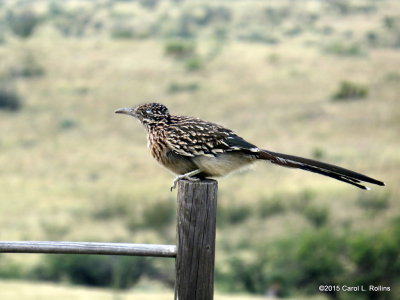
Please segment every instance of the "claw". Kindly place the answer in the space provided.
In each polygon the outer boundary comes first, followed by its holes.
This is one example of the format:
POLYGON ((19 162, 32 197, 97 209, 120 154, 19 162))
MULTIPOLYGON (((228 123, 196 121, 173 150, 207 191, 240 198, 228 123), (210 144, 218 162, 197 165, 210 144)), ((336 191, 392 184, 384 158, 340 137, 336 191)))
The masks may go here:
POLYGON ((201 172, 198 170, 194 170, 196 171, 189 172, 185 174, 181 175, 179 175, 175 178, 171 187, 170 188, 171 193, 176 187, 176 186, 179 181, 179 180, 184 179, 191 181, 197 181, 200 179, 192 176, 197 174, 201 172))

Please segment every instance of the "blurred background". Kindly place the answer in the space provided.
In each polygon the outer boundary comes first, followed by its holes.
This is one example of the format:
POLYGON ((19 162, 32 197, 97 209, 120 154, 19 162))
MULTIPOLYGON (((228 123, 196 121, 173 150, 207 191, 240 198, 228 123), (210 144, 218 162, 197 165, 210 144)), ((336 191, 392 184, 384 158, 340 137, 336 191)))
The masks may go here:
MULTIPOLYGON (((387 0, 346 1, 342 0, 218 1, 116 0, 82 1, 0 1, 0 240, 94 241, 175 244, 176 191, 168 192, 173 176, 152 159, 146 148, 145 131, 132 119, 114 115, 114 109, 152 101, 164 103, 173 114, 192 115, 225 125, 258 146, 275 151, 315 158, 356 170, 386 182, 386 188, 376 187, 367 192, 325 177, 260 163, 251 171, 241 172, 219 180, 219 196, 215 282, 218 299, 260 299, 267 296, 313 299, 399 299, 400 273, 399 149, 400 109, 400 2, 387 0), (389 286, 392 292, 342 292, 327 295, 317 291, 320 284, 389 286)), ((0 297, 6 299, 172 299, 174 276, 173 259, 128 257, 1 254, 0 259, 0 297)))

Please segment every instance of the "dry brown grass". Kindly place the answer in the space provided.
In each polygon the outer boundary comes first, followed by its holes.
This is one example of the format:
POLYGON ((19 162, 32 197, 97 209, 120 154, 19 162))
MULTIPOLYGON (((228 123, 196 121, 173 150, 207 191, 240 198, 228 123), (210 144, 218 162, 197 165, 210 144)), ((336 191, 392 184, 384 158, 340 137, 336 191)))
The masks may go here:
MULTIPOLYGON (((362 191, 324 177, 261 164, 252 172, 239 173, 220 180, 220 205, 242 203, 251 206, 265 197, 278 193, 298 193, 306 189, 314 191, 320 204, 330 208, 332 226, 349 222, 360 228, 367 224, 374 229, 399 212, 400 205, 397 196, 399 192, 400 142, 398 135, 400 127, 399 80, 387 80, 388 74, 399 74, 400 50, 393 48, 370 48, 363 57, 345 57, 324 53, 321 49, 327 38, 310 32, 274 45, 241 42, 233 39, 224 44, 220 53, 197 72, 188 72, 178 63, 164 54, 165 41, 161 39, 127 40, 114 40, 106 36, 83 38, 64 38, 48 25, 43 25, 31 39, 23 41, 10 37, 0 47, 0 68, 2 72, 16 64, 26 52, 33 53, 45 70, 45 76, 32 79, 16 79, 15 83, 25 100, 23 109, 17 113, 0 112, 1 139, 0 144, 0 240, 38 239, 83 240, 174 243, 173 226, 169 235, 155 231, 129 229, 121 218, 93 219, 93 211, 111 201, 122 198, 127 208, 139 214, 149 201, 174 201, 168 190, 172 176, 156 164, 147 152, 144 131, 135 121, 112 114, 115 108, 155 100, 164 103, 176 114, 194 115, 226 125, 250 141, 268 149, 310 157, 316 149, 323 149, 323 160, 357 170, 385 181, 391 194, 390 209, 372 219, 354 202, 362 191), (369 95, 366 100, 343 103, 331 102, 330 98, 341 81, 349 79, 369 86, 369 95), (171 82, 188 82, 199 84, 199 91, 170 94, 167 90, 171 82), (63 128, 64 120, 72 121, 73 127, 63 128)), ((224 236, 241 237, 252 231, 254 238, 265 239, 309 227, 299 216, 285 215, 264 222, 251 218, 242 226, 220 229, 218 239, 224 236)), ((379 26, 383 16, 393 11, 394 2, 384 0, 373 17, 320 15, 319 25, 330 24, 338 32, 352 30, 356 36, 379 26)), ((208 38, 197 40, 200 53, 207 53, 213 44, 208 38)), ((321 5, 311 0, 308 9, 319 12, 321 5)), ((16 260, 36 260, 31 256, 7 256, 16 260)), ((109 292, 91 291, 100 295, 98 299, 110 297, 109 292)), ((121 3, 112 8, 118 11, 130 3, 121 3)), ((240 1, 232 9, 239 11, 245 3, 240 1)), ((381 194, 384 188, 375 188, 370 193, 381 194)), ((59 287, 45 286, 46 294, 59 287)))

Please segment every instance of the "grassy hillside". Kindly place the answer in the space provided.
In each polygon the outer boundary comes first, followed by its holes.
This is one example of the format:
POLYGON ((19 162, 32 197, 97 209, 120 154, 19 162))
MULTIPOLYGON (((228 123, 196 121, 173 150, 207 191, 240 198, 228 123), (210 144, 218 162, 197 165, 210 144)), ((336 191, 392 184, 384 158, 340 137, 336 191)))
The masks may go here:
MULTIPOLYGON (((400 27, 399 4, 394 1, 338 1, 272 2, 252 1, 218 2, 120 1, 69 1, 65 4, 49 1, 22 2, 9 1, 0 4, 0 87, 0 105, 12 95, 21 101, 16 109, 9 105, 0 111, 0 240, 82 240, 149 243, 175 243, 175 193, 168 192, 173 176, 154 162, 147 151, 144 130, 134 120, 112 114, 116 108, 152 101, 164 102, 174 114, 193 115, 228 126, 251 142, 270 150, 316 158, 356 170, 387 182, 387 187, 366 192, 321 176, 259 163, 253 170, 239 173, 220 180, 217 244, 217 286, 220 290, 262 293, 279 275, 269 275, 282 267, 269 264, 274 258, 264 256, 278 244, 310 232, 324 239, 320 231, 345 237, 384 232, 392 219, 399 216, 399 152, 400 106, 398 98, 400 87, 400 27), (349 82, 356 93, 341 90, 342 82, 349 82), (25 26, 34 29, 31 33, 21 30, 25 26)), ((2 276, 41 276, 37 269, 46 265, 47 256, 1 255, 2 276), (8 274, 9 266, 17 266, 16 275, 8 274)), ((153 265, 168 277, 173 269, 172 262, 154 261, 153 265)), ((290 293, 307 292, 298 287, 293 281, 288 282, 290 293)), ((353 264, 349 270, 358 271, 353 264)), ((278 257, 282 249, 276 248, 278 257)))
MULTIPOLYGON (((63 285, 46 284, 44 283, 29 284, 24 282, 12 281, 0 281, 0 285, 2 292, 2 298, 7 300, 22 299, 37 299, 44 300, 57 298, 61 300, 66 299, 80 299, 84 300, 88 299, 109 300, 134 300, 169 300, 173 298, 173 292, 158 292, 154 293, 143 291, 126 292, 112 291, 103 289, 87 288, 74 287, 63 285)), ((254 300, 265 299, 267 298, 254 296, 240 295, 222 295, 218 294, 214 296, 216 300, 254 300)), ((307 299, 318 300, 323 300, 326 298, 320 297, 307 298, 307 299)), ((301 300, 305 298, 294 298, 297 300, 301 300)))

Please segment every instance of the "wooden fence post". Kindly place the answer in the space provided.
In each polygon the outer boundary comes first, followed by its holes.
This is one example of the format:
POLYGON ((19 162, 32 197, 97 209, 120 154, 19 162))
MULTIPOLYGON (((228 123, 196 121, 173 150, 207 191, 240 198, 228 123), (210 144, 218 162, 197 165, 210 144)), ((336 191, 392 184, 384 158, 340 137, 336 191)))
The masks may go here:
POLYGON ((178 189, 177 222, 177 245, 176 268, 175 300, 213 300, 214 280, 215 243, 216 225, 217 191, 218 186, 216 180, 206 180, 196 181, 180 180, 178 189))

